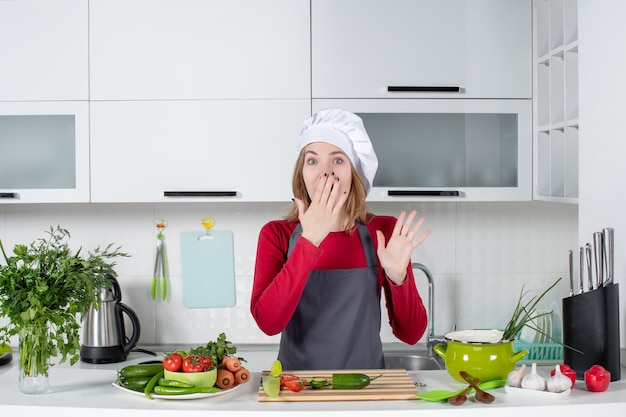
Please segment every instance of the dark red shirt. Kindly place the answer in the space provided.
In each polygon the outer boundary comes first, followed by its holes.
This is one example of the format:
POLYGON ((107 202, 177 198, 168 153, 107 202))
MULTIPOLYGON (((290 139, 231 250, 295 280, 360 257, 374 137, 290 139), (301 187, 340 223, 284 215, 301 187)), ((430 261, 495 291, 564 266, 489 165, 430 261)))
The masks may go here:
MULTIPOLYGON (((367 266, 362 245, 358 233, 333 232, 317 247, 304 238, 298 239, 289 257, 287 255, 290 236, 298 223, 284 220, 276 220, 268 223, 261 229, 259 236, 251 301, 251 312, 259 327, 265 334, 272 335, 280 333, 286 326, 296 308, 310 272, 316 270, 360 268, 367 266)), ((395 336, 406 344, 416 344, 424 333, 427 325, 427 315, 421 298, 417 291, 410 262, 407 266, 407 276, 402 284, 396 285, 386 277, 383 269, 379 266, 378 278, 379 284, 379 298, 382 288, 384 292, 390 325, 395 336)), ((367 226, 376 250, 377 248, 376 230, 381 230, 388 242, 397 218, 390 216, 374 216, 367 226)))

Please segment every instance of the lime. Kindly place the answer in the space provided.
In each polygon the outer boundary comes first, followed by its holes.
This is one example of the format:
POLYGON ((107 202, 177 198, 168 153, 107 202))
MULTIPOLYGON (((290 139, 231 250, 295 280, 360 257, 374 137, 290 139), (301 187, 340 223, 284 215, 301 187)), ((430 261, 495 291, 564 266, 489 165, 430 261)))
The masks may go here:
POLYGON ((262 386, 264 391, 269 397, 274 398, 278 397, 280 393, 281 384, 281 380, 280 376, 265 375, 262 379, 262 386))
POLYGON ((282 372, 282 364, 280 360, 276 360, 271 364, 269 375, 274 377, 281 376, 282 372))

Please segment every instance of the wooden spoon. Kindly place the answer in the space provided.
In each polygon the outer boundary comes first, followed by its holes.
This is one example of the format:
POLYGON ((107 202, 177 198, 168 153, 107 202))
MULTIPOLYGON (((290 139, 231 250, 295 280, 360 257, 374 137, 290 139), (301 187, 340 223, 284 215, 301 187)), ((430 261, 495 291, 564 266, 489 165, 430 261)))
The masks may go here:
MULTIPOLYGON (((473 387, 472 385, 468 385, 462 392, 452 397, 448 398, 448 403, 452 405, 457 406, 461 405, 467 401, 467 395, 466 395, 473 387)), ((473 380, 475 384, 478 384, 479 380, 480 379, 476 378, 473 380)))
POLYGON ((476 390, 475 399, 480 402, 485 404, 493 402, 496 398, 491 394, 483 391, 465 371, 460 371, 460 376, 472 386, 476 390))

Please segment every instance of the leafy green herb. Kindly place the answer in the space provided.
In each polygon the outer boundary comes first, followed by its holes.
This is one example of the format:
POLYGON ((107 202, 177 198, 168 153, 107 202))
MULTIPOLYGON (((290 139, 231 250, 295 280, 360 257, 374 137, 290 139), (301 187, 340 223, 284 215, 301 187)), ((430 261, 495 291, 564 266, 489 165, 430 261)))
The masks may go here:
MULTIPOLYGON (((228 355, 232 356, 236 353, 237 349, 232 343, 226 339, 225 333, 221 333, 218 337, 216 341, 209 341, 205 346, 201 346, 190 350, 188 354, 194 354, 210 356, 212 362, 215 366, 219 366, 222 362, 223 355, 228 355)), ((239 357, 239 361, 246 362, 243 358, 239 357)))
MULTIPOLYGON (((518 301, 511 318, 505 328, 502 338, 502 340, 511 340, 515 339, 523 327, 527 326, 543 334, 542 330, 531 324, 537 318, 550 313, 536 313, 536 306, 540 301, 551 289, 555 287, 562 277, 560 277, 538 297, 533 297, 527 301, 524 300, 528 292, 522 287, 518 301)), ((551 335, 548 336, 552 339, 551 335)))
POLYGON ((32 376, 34 372, 48 376, 49 358, 60 355, 62 363, 69 358, 72 365, 78 361, 80 349, 80 321, 92 305, 99 307, 101 291, 111 285, 110 280, 103 274, 112 272, 114 264, 113 258, 130 256, 109 244, 105 249, 96 248, 85 257, 81 256, 82 247, 74 254, 68 244, 70 232, 58 226, 49 228, 46 238, 37 239, 28 246, 21 244, 14 245, 13 256, 8 256, 0 239, 0 249, 7 265, 0 265, 0 316, 9 318, 9 324, 0 328, 0 343, 9 341, 11 336, 29 337, 32 343, 23 345, 33 351, 20 352, 20 364, 25 375, 32 376))

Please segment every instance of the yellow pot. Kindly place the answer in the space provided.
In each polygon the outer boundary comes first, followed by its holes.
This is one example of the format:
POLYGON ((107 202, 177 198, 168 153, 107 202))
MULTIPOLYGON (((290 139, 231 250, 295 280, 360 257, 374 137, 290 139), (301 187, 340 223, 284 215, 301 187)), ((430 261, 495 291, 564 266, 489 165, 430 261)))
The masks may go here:
POLYGON ((497 330, 464 330, 445 334, 446 343, 441 343, 434 346, 434 352, 445 361, 446 370, 455 380, 466 383, 464 379, 459 375, 459 371, 465 371, 474 378, 478 378, 482 382, 499 379, 506 379, 510 371, 514 370, 518 361, 529 353, 525 349, 515 353, 512 340, 501 340, 502 332, 497 330))

